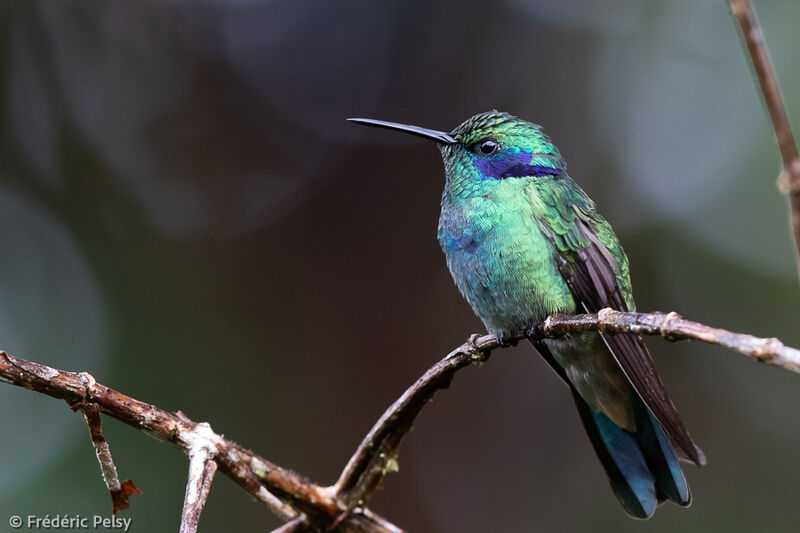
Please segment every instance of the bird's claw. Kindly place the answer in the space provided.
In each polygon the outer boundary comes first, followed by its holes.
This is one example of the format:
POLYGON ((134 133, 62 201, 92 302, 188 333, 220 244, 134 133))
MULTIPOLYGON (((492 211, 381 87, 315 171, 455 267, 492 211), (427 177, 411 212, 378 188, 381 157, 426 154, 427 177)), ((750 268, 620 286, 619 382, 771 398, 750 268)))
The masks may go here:
POLYGON ((518 340, 514 338, 503 333, 499 333, 501 334, 497 334, 498 343, 500 347, 505 348, 512 346, 516 346, 518 344, 518 340))
POLYGON ((526 331, 526 335, 528 339, 535 342, 541 340, 545 337, 542 331, 542 326, 545 321, 539 320, 533 322, 526 331))

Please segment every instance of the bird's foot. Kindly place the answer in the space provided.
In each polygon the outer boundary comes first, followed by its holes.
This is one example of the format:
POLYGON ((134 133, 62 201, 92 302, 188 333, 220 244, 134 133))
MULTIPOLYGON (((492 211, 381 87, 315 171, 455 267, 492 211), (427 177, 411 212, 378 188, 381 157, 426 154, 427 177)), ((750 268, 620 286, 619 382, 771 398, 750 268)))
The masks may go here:
POLYGON ((545 338, 543 330, 544 320, 539 319, 534 321, 528 328, 526 331, 526 335, 529 340, 533 342, 539 341, 545 338))
POLYGON ((500 347, 505 348, 512 346, 516 346, 518 344, 518 340, 504 333, 497 334, 498 343, 500 347))

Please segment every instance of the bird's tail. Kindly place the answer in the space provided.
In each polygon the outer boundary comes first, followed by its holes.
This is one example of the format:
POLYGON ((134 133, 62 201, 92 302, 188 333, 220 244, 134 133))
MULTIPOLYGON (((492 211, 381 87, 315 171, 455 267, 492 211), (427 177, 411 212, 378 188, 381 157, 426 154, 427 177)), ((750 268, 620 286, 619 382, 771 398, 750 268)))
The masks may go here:
POLYGON ((677 457, 660 426, 641 400, 634 394, 634 406, 637 430, 633 433, 619 427, 603 413, 593 411, 572 386, 571 388, 580 416, 596 452, 607 473, 613 490, 627 513, 633 517, 643 519, 651 517, 658 505, 667 499, 686 507, 691 504, 691 494, 677 457))

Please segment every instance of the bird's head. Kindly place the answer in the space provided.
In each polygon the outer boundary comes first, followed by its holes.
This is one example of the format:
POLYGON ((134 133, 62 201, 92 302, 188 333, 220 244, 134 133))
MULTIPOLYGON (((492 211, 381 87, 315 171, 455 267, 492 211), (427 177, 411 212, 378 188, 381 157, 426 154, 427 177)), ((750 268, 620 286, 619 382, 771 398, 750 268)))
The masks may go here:
POLYGON ((533 178, 549 176, 558 176, 565 171, 564 161, 557 149, 542 132, 539 126, 504 112, 490 111, 469 118, 449 133, 408 125, 369 119, 355 118, 347 119, 356 123, 387 128, 405 132, 433 140, 439 145, 445 167, 448 184, 473 189, 478 183, 513 178, 533 178))

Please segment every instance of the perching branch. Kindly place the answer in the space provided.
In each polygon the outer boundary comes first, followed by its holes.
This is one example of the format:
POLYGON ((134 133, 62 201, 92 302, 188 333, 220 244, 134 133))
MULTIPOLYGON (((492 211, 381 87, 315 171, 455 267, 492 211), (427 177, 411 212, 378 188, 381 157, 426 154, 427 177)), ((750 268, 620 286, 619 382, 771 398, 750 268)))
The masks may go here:
MULTIPOLYGON (((432 367, 408 389, 386 410, 361 443, 335 485, 335 491, 347 506, 366 505, 368 497, 386 474, 396 469, 397 453, 400 443, 421 410, 439 389, 448 387, 456 371, 473 363, 486 361, 492 351, 501 345, 495 335, 473 335, 465 344, 461 345, 432 367)), ((606 308, 595 314, 573 315, 552 315, 536 328, 535 335, 542 338, 558 338, 570 333, 597 331, 609 334, 630 333, 645 335, 660 335, 667 341, 697 340, 723 347, 754 358, 759 361, 800 373, 800 350, 786 346, 775 338, 761 338, 711 327, 684 319, 677 314, 622 312, 606 308)), ((524 333, 519 333, 510 339, 521 340, 528 336, 524 333)))
MULTIPOLYGON (((396 470, 399 445, 422 409, 437 391, 448 386, 457 371, 476 362, 484 362, 500 344, 495 335, 473 336, 433 366, 393 403, 366 436, 334 485, 328 488, 318 485, 300 475, 278 466, 214 432, 208 424, 193 422, 181 413, 171 413, 124 395, 98 383, 88 374, 63 371, 14 357, 0 351, 0 380, 64 400, 72 407, 85 413, 97 450, 103 449, 101 464, 111 459, 96 416, 101 412, 183 450, 191 458, 181 531, 196 532, 200 513, 208 495, 214 473, 217 468, 288 523, 274 531, 284 533, 326 530, 343 532, 402 533, 401 529, 366 509, 367 501, 387 473, 396 470)), ((667 341, 698 340, 736 351, 762 362, 800 373, 800 350, 788 347, 775 338, 760 338, 711 327, 684 319, 677 314, 621 312, 603 308, 598 314, 551 315, 532 332, 536 338, 558 338, 571 333, 598 331, 608 334, 627 333, 662 336, 667 341)), ((520 332, 513 340, 525 339, 527 335, 520 332)))
MULTIPOLYGON (((781 94, 779 84, 771 62, 763 34, 754 13, 749 0, 728 0, 732 13, 737 21, 747 47, 752 66, 764 100, 782 159, 782 170, 778 180, 780 189, 788 194, 790 201, 790 220, 798 253, 800 253, 800 158, 781 94)), ((800 255, 798 256, 798 268, 800 273, 800 255)))

